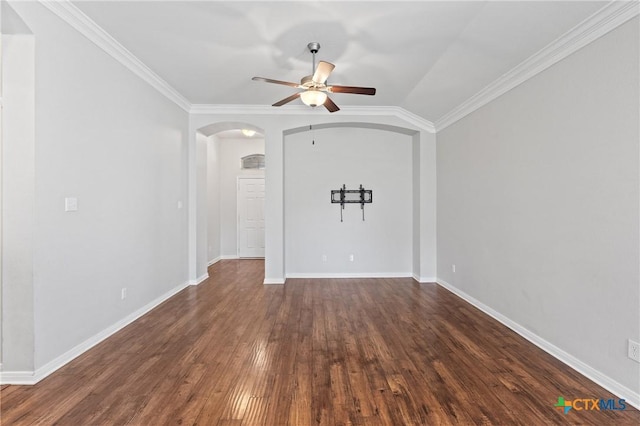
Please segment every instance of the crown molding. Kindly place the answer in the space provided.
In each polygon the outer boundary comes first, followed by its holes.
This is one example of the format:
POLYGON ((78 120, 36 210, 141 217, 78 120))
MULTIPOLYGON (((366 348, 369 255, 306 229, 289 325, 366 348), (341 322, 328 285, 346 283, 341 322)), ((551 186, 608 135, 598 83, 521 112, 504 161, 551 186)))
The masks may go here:
MULTIPOLYGON (((433 123, 400 107, 392 106, 345 106, 340 108, 344 114, 373 116, 395 116, 427 132, 434 133, 440 131, 541 72, 634 17, 640 12, 640 3, 636 0, 614 0, 556 40, 514 68, 433 123)), ((95 44, 178 106, 191 114, 254 114, 289 115, 330 114, 322 109, 311 110, 304 106, 288 106, 275 109, 269 106, 251 105, 192 104, 182 95, 159 76, 68 0, 37 0, 44 6, 70 25, 95 44)))
POLYGON ((90 18, 68 0, 39 0, 40 3, 91 41, 167 98, 184 110, 188 112, 191 106, 189 101, 130 52, 90 18))
MULTIPOLYGON (((257 105, 226 105, 192 104, 176 90, 154 72, 90 18, 68 0, 37 0, 44 6, 135 74, 141 78, 163 95, 184 110, 192 114, 263 114, 276 115, 281 114, 288 115, 329 114, 327 110, 321 109, 312 110, 305 106, 291 106, 275 109, 271 106, 257 105)), ((435 127, 433 123, 399 107, 359 106, 345 106, 340 108, 343 114, 373 116, 395 116, 421 129, 431 133, 435 133, 435 127)))
POLYGON ((434 123, 405 109, 400 107, 394 107, 396 106, 387 108, 394 110, 396 116, 430 133, 436 133, 436 127, 434 123))
POLYGON ((558 62, 636 16, 640 13, 639 0, 625 1, 614 0, 609 3, 563 35, 521 63, 498 79, 446 114, 435 122, 435 131, 440 131, 483 106, 558 62))
MULTIPOLYGON (((310 107, 299 105, 293 105, 277 108, 265 105, 210 104, 192 104, 189 113, 196 115, 208 114, 215 115, 321 115, 329 116, 331 113, 322 108, 312 109, 310 107)), ((342 114, 360 116, 393 116, 403 120, 411 124, 420 129, 434 134, 436 129, 433 123, 400 107, 390 106, 341 106, 340 111, 342 114)))
POLYGON ((241 115, 245 114, 252 115, 291 115, 314 114, 323 114, 324 112, 320 109, 309 109, 302 106, 298 106, 292 105, 280 108, 276 108, 265 105, 220 104, 192 104, 189 110, 190 114, 203 115, 211 114, 214 115, 241 115))

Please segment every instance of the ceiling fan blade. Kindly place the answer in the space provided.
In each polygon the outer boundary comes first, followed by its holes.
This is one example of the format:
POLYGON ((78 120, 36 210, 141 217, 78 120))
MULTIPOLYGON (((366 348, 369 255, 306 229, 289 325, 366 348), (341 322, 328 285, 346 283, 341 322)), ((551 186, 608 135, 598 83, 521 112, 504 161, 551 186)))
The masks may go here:
POLYGON ((300 96, 300 92, 299 92, 273 104, 272 106, 278 107, 286 104, 296 99, 300 96))
POLYGON ((332 113, 337 111, 341 109, 328 97, 327 98, 324 104, 324 105, 327 110, 332 113))
POLYGON ((261 81, 269 83, 279 84, 297 88, 300 88, 300 85, 297 83, 283 81, 271 79, 260 77, 253 77, 252 80, 257 81, 261 81))
POLYGON ((354 94, 371 95, 375 95, 377 89, 373 88, 362 87, 346 86, 337 86, 333 85, 333 86, 326 87, 328 91, 334 93, 345 93, 354 94))
POLYGON ((327 79, 332 71, 336 66, 326 61, 320 61, 317 66, 314 74, 312 78, 315 83, 324 84, 327 79))

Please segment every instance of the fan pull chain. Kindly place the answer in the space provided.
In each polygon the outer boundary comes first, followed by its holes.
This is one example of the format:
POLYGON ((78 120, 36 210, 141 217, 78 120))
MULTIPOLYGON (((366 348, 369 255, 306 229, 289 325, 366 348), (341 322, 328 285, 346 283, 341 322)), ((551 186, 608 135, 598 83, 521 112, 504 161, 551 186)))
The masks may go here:
POLYGON ((311 124, 310 123, 309 130, 312 131, 312 145, 315 145, 315 130, 313 129, 311 124))

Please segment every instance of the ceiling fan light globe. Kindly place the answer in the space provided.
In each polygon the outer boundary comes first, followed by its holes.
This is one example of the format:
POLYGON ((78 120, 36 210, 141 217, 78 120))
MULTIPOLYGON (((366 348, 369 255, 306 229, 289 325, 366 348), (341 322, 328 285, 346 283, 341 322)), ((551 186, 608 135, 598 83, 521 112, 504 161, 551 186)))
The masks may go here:
POLYGON ((308 90, 300 94, 300 97, 303 103, 309 106, 314 107, 319 105, 323 105, 327 98, 327 94, 323 92, 316 90, 308 90))

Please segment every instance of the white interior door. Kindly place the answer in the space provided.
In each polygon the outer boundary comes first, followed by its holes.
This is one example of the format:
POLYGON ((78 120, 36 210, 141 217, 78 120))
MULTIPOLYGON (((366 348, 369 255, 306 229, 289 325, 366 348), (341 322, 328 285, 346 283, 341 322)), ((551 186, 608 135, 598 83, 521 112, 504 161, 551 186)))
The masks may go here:
POLYGON ((238 205, 237 209, 238 213, 238 256, 241 258, 249 258, 264 257, 265 253, 264 212, 264 205, 265 191, 264 178, 238 178, 238 205))

